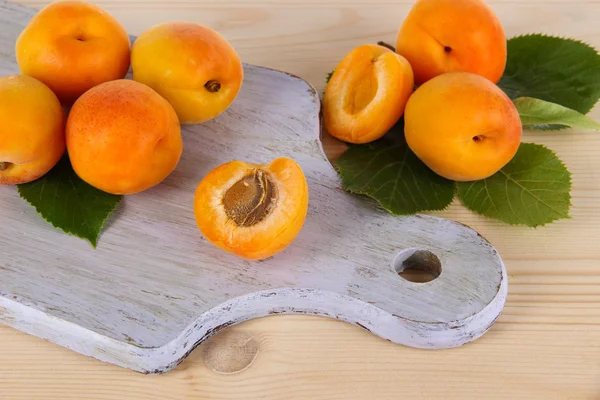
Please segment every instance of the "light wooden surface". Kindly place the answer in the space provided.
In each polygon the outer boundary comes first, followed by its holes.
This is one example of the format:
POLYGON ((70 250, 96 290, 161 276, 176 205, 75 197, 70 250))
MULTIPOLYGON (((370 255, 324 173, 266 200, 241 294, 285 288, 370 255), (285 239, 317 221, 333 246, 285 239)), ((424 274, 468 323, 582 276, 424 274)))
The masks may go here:
MULTIPOLYGON (((438 213, 474 227, 491 241, 504 257, 509 275, 509 298, 503 315, 490 332, 478 341, 458 349, 439 351, 415 350, 388 343, 350 325, 326 319, 278 316, 250 322, 229 329, 252 339, 248 343, 259 343, 252 365, 239 374, 223 375, 208 369, 202 359, 215 360, 199 348, 178 368, 164 376, 144 376, 90 359, 6 327, 0 327, 0 400, 11 399, 375 399, 600 399, 600 178, 600 135, 592 133, 526 133, 525 140, 546 144, 561 156, 573 173, 573 219, 536 229, 509 227, 475 216, 455 203, 448 212, 438 213)), ((308 0, 302 2, 294 0, 251 1, 209 0, 180 2, 176 1, 98 1, 136 35, 151 24, 168 19, 190 19, 211 25, 229 38, 246 62, 282 69, 299 75, 322 89, 324 76, 348 50, 358 44, 383 39, 391 42, 410 1, 308 0)), ((502 20, 509 36, 532 31, 580 38, 600 48, 600 1, 498 1, 491 2, 502 20)), ((599 106, 591 116, 600 121, 599 106)), ((39 7, 43 2, 21 1, 39 7)), ((214 338, 227 343, 226 334, 214 338)))

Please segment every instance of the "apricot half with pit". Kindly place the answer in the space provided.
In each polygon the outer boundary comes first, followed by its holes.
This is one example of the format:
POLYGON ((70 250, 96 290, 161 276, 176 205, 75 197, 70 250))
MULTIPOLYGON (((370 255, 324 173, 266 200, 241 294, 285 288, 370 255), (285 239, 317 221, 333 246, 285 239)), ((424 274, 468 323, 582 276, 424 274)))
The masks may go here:
POLYGON ((288 247, 298 235, 304 224, 308 207, 308 186, 302 169, 296 162, 288 158, 278 158, 267 164, 253 164, 235 160, 222 165, 209 172, 198 185, 195 193, 194 208, 197 225, 205 238, 214 245, 241 258, 254 260, 268 258, 288 247))

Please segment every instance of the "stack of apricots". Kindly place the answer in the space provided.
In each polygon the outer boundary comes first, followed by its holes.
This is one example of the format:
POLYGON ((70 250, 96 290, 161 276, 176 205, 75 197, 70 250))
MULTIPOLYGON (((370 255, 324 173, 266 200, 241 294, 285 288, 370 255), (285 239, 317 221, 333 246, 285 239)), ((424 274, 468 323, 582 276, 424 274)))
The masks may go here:
MULTIPOLYGON (((154 187, 167 178, 177 166, 183 151, 181 124, 200 124, 215 118, 231 106, 241 89, 244 73, 242 62, 233 47, 216 31, 196 23, 178 21, 159 24, 143 32, 132 45, 124 27, 112 16, 96 5, 81 0, 59 0, 44 7, 31 20, 18 37, 15 48, 20 74, 0 77, 0 184, 13 185, 31 182, 47 174, 66 153, 75 173, 91 186, 110 194, 133 195, 154 187), (131 67, 133 79, 124 79, 131 67)), ((302 170, 295 161, 282 157, 265 164, 252 164, 235 160, 214 169, 197 185, 194 202, 194 212, 199 229, 207 240, 222 249, 247 259, 261 259, 271 256, 287 247, 299 233, 306 218, 308 203, 308 187, 302 170)))
POLYGON ((406 143, 419 159, 440 176, 455 181, 473 181, 487 178, 497 172, 515 156, 521 140, 522 127, 518 111, 510 99, 497 85, 504 72, 507 59, 507 41, 500 21, 488 5, 481 0, 417 0, 404 21, 398 33, 395 51, 385 46, 371 44, 359 46, 346 55, 334 71, 326 87, 323 102, 323 115, 325 127, 332 136, 349 143, 360 144, 372 142, 384 136, 403 117, 406 143))

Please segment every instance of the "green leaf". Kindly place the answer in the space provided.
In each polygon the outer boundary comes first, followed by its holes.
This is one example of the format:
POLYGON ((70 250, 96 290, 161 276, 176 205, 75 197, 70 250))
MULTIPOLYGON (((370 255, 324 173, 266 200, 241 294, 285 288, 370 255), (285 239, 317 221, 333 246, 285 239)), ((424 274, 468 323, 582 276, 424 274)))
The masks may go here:
POLYGON ((514 103, 519 113, 522 124, 525 128, 542 129, 547 126, 552 124, 568 127, 596 130, 600 130, 600 124, 586 116, 576 111, 557 104, 537 99, 524 97, 514 100, 514 103))
POLYGON ((329 82, 332 76, 335 71, 332 71, 328 73, 326 77, 326 83, 330 83, 329 82))
POLYGON ((64 156, 54 168, 40 179, 29 183, 18 185, 18 190, 21 197, 31 204, 44 219, 55 227, 60 229, 69 234, 88 240, 95 248, 101 231, 107 218, 120 201, 121 196, 106 193, 95 188, 86 183, 77 176, 73 170, 67 156, 64 156))
POLYGON ((433 172, 413 154, 404 140, 400 123, 384 138, 366 145, 356 145, 352 146, 334 162, 335 166, 341 176, 345 190, 354 193, 366 195, 374 199, 386 210, 395 215, 410 215, 421 211, 440 210, 444 209, 452 202, 454 195, 454 183, 441 177, 433 172))
POLYGON ((471 210, 485 216, 501 220, 510 224, 520 224, 534 227, 547 224, 559 219, 569 218, 571 181, 569 171, 557 156, 549 149, 541 145, 529 143, 522 143, 513 159, 503 168, 499 172, 488 178, 480 181, 458 183, 458 194, 465 206, 471 210))
POLYGON ((513 100, 522 97, 530 97, 552 102, 577 111, 583 114, 587 114, 600 98, 600 56, 594 48, 577 40, 547 36, 539 34, 532 34, 509 39, 507 45, 507 63, 504 75, 498 84, 513 100))

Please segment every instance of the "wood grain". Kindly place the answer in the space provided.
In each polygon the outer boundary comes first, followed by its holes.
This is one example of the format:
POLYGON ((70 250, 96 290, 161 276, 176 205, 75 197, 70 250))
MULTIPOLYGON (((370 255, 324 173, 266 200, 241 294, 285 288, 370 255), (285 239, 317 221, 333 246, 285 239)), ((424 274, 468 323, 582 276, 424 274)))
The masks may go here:
MULTIPOLYGON (((166 376, 147 377, 100 363, 6 327, 0 327, 0 399, 324 399, 579 399, 600 399, 600 250, 600 136, 594 133, 561 133, 525 134, 525 140, 545 144, 557 152, 574 174, 572 219, 538 229, 508 227, 476 216, 457 204, 441 214, 475 227, 499 249, 507 265, 510 287, 507 307, 492 331, 475 343, 448 351, 424 351, 405 348, 377 339, 357 328, 325 319, 302 317, 272 317, 230 328, 253 336, 261 347, 252 367, 237 375, 221 375, 207 369, 196 350, 186 362, 166 376)), ((120 19, 133 34, 152 24, 166 19, 185 18, 203 22, 219 29, 238 48, 245 61, 294 72, 322 89, 323 78, 345 52, 357 44, 381 39, 392 41, 399 23, 409 7, 409 1, 334 0, 326 2, 313 0, 233 1, 229 0, 177 1, 98 1, 120 19)), ((521 1, 502 0, 490 2, 501 18, 509 36, 532 31, 575 37, 600 47, 600 2, 596 0, 558 1, 527 0, 521 1)), ((44 2, 20 1, 37 7, 44 2)), ((591 115, 600 121, 599 107, 591 115)))

